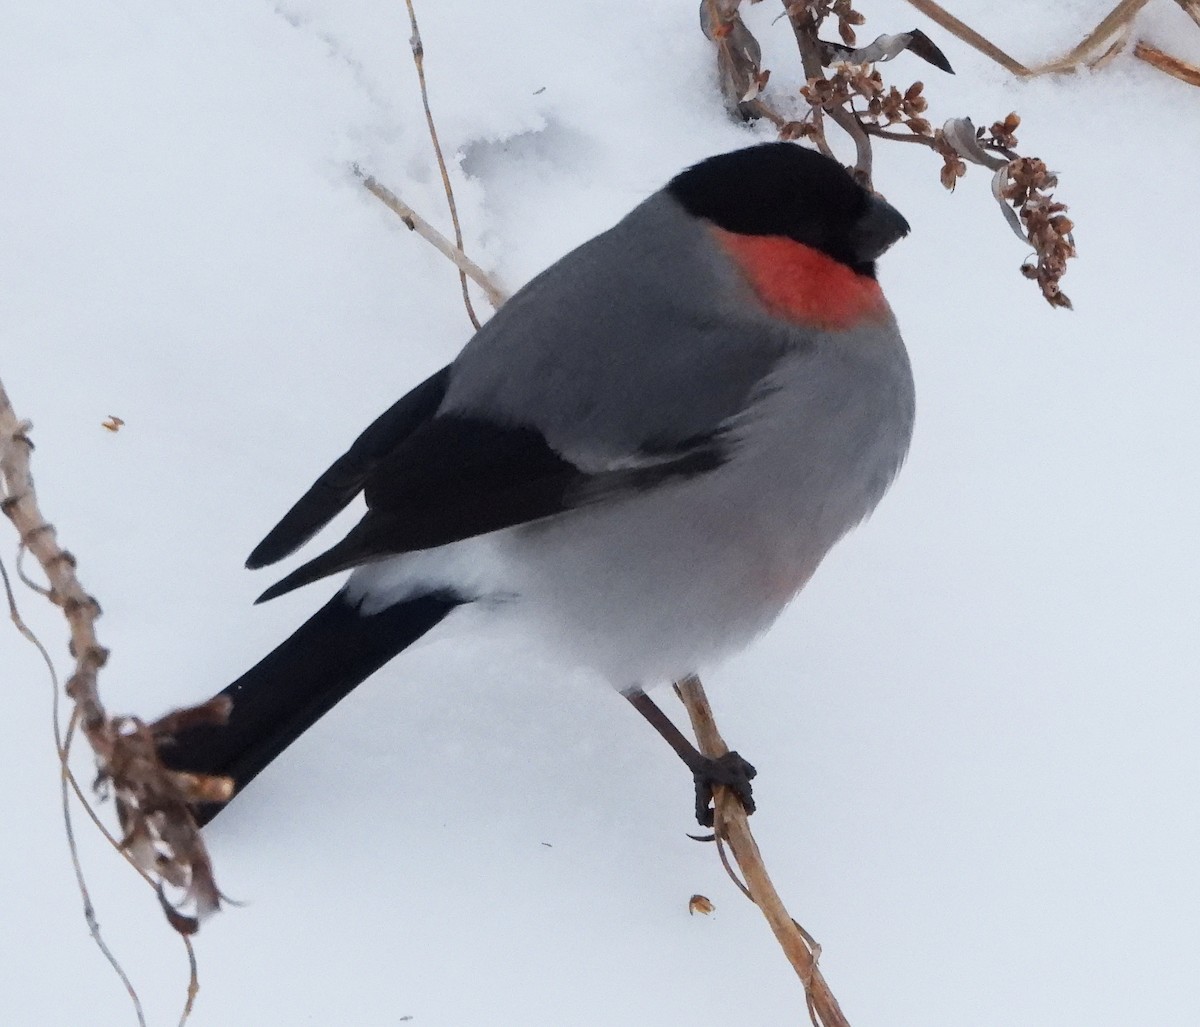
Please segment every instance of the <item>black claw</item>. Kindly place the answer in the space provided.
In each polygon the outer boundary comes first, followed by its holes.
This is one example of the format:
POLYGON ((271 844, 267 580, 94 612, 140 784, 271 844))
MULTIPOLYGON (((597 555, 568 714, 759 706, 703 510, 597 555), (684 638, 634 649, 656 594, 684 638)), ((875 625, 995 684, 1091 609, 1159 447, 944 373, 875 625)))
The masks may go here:
POLYGON ((719 758, 705 758, 704 763, 693 771, 696 790, 696 817, 701 826, 710 827, 714 826, 713 789, 714 785, 723 785, 730 788, 741 802, 747 813, 752 814, 756 807, 752 795, 751 781, 757 774, 757 770, 737 753, 732 751, 719 758))

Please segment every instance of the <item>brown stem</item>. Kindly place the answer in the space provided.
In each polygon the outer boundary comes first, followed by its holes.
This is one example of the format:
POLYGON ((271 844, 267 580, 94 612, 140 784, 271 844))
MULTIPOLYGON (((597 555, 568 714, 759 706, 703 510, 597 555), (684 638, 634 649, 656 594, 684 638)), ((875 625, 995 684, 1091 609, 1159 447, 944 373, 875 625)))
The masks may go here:
POLYGON ((101 608, 84 589, 75 573, 76 559, 58 545, 56 533, 40 511, 30 471, 30 423, 18 419, 0 383, 0 509, 17 528, 21 544, 38 561, 49 584, 49 598, 64 611, 70 630, 69 650, 76 664, 64 690, 75 704, 74 716, 96 755, 100 777, 110 785, 125 836, 122 847, 150 876, 188 889, 188 899, 196 904, 197 917, 184 916, 171 907, 167 917, 182 933, 196 930, 200 918, 219 909, 221 895, 213 879, 211 861, 188 805, 198 788, 217 798, 228 797, 225 779, 177 775, 164 767, 158 757, 155 738, 142 722, 130 717, 110 717, 100 699, 97 678, 109 655, 99 641, 94 627, 101 608))
POLYGON ((463 252, 387 188, 378 182, 373 176, 366 175, 356 164, 353 172, 363 180, 364 187, 379 199, 401 219, 407 227, 432 244, 458 267, 461 273, 470 277, 484 292, 493 307, 497 308, 506 301, 507 295, 501 287, 463 252))
MULTIPOLYGON (((807 8, 784 1, 785 10, 797 42, 806 78, 810 81, 824 78, 824 70, 817 32, 817 26, 807 8)), ((872 188, 873 153, 869 139, 857 117, 842 106, 831 104, 817 110, 818 124, 822 111, 850 136, 856 146, 856 162, 854 170, 857 178, 868 188, 872 188)), ((828 156, 833 156, 822 131, 819 140, 820 147, 828 156)))
POLYGON ((913 133, 902 133, 892 132, 872 123, 860 123, 863 131, 868 135, 899 142, 916 143, 936 150, 936 145, 933 137, 920 135, 913 133))
POLYGON ((1172 56, 1143 41, 1139 41, 1135 46, 1133 52, 1136 57, 1166 73, 1184 82, 1194 86, 1200 86, 1200 66, 1194 65, 1172 56))
MULTIPOLYGON (((750 830, 748 817, 738 798, 722 785, 714 789, 717 835, 727 843, 745 880, 745 888, 766 919, 785 954, 803 983, 814 1023, 822 1027, 850 1027, 818 966, 819 949, 787 912, 768 874, 760 851, 750 830)), ((696 676, 689 676, 675 686, 686 707, 702 753, 714 759, 729 753, 729 749, 720 734, 701 682, 696 676)))
POLYGON ((1139 11, 1144 7, 1148 0, 1120 0, 1114 8, 1071 50, 1058 59, 1028 70, 1025 74, 1032 76, 1074 71, 1082 64, 1087 63, 1091 54, 1105 43, 1116 33, 1126 28, 1139 11))
POLYGON ((936 23, 967 44, 1004 67, 1014 74, 1023 77, 1030 74, 1030 70, 973 29, 948 12, 933 0, 908 0, 909 3, 936 23))
MULTIPOLYGON (((452 188, 429 102, 423 61, 424 50, 412 0, 406 0, 412 33, 409 41, 418 77, 422 101, 428 129, 443 183, 455 236, 457 248, 460 253, 464 253, 464 243, 452 188)), ((477 331, 481 326, 470 298, 466 271, 459 264, 459 275, 463 299, 469 318, 477 331)))
POLYGON ((1176 0, 1180 7, 1196 22, 1197 26, 1200 26, 1200 0, 1176 0))

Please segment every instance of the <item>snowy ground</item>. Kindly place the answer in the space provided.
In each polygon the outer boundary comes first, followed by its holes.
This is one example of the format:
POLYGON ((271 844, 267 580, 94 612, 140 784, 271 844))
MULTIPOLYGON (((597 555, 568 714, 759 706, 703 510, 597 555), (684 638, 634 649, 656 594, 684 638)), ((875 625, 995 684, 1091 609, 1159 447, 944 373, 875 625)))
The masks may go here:
MULTIPOLYGON (((1060 171, 1082 251, 1066 282, 1076 313, 1051 311, 1015 270, 1025 253, 1004 227, 977 168, 951 197, 938 186, 935 161, 919 147, 879 146, 877 181, 915 226, 881 273, 912 350, 920 415, 910 463, 875 518, 839 548, 772 633, 707 679, 727 736, 759 766, 757 832, 783 895, 824 947, 823 968, 854 1024, 960 1027, 1200 1023, 1198 747, 1200 349, 1197 345, 1199 93, 1126 59, 1098 75, 1019 85, 902 6, 870 3, 868 33, 924 24, 960 72, 952 80, 904 55, 886 70, 890 81, 926 80, 934 117, 1024 115, 1020 145, 1060 171)), ((0 372, 20 413, 35 420, 40 496, 105 609, 102 637, 115 653, 102 681, 112 708, 149 714, 212 693, 260 656, 320 601, 319 588, 251 609, 265 579, 240 569, 248 549, 366 421, 455 352, 469 335, 454 274, 352 178, 357 160, 435 222, 447 220, 416 92, 403 4, 373 0, 249 0, 239 5, 64 0, 9 9, 1 55, 0 372), (99 426, 112 413, 127 423, 115 436, 99 426)), ((223 888, 244 901, 203 928, 198 1027, 257 1025, 771 1025, 804 1021, 800 989, 755 911, 732 890, 710 849, 689 841, 689 780, 662 743, 612 694, 524 658, 514 641, 439 637, 393 663, 298 744, 208 832, 223 888), (715 900, 714 917, 687 916, 692 892, 715 900)), ((688 162, 752 138, 723 117, 693 2, 422 4, 427 70, 471 251, 512 287, 614 220, 688 162)), ((31 649, 12 631, 0 632, 6 691, 0 1024, 131 1024, 128 1000, 87 938, 62 838, 44 673, 31 649)), ((99 919, 158 1025, 176 1021, 186 979, 184 959, 141 882, 81 828, 99 919)), ((1096 5, 960 2, 953 8, 1023 58, 1047 57, 1079 39, 1096 5)), ((787 27, 768 3, 750 11, 778 97, 798 83, 787 27)), ((1200 33, 1168 0, 1154 0, 1140 25, 1179 54, 1200 59, 1200 33)), ((57 653, 65 640, 55 613, 26 595, 23 612, 57 653)))

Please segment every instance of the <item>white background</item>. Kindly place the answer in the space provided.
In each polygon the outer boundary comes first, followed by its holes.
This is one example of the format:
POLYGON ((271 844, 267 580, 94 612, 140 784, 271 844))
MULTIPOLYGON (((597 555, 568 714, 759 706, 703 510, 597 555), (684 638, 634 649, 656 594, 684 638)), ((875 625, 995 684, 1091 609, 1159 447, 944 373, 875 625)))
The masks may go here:
MULTIPOLYGON (((1180 1025, 1200 1023, 1197 632, 1200 542, 1197 157, 1200 153, 1200 93, 1125 57, 1101 73, 1019 84, 902 5, 870 3, 863 38, 922 24, 959 71, 952 79, 905 54, 882 70, 893 84, 926 80, 933 121, 1021 112, 1020 148, 1059 170, 1081 252, 1065 283, 1076 312, 1052 311, 1016 270, 1026 252, 1006 229, 977 167, 951 196, 937 182, 938 159, 918 146, 879 145, 876 182, 914 227, 880 272, 911 349, 920 400, 910 463, 873 519, 843 543, 770 634, 706 679, 727 737, 760 768, 754 826, 782 894, 824 946, 823 969, 855 1025, 1180 1025)), ((324 601, 321 585, 253 609, 267 578, 240 569, 251 546, 372 417, 455 353, 470 335, 452 269, 352 178, 357 160, 439 226, 448 221, 419 103, 403 4, 389 0, 246 0, 242 3, 64 0, 9 9, 0 54, 0 373, 20 414, 34 419, 40 498, 103 607, 102 639, 114 652, 101 684, 112 709, 152 715, 220 689, 324 601), (115 436, 99 426, 112 413, 127 423, 115 436)), ((221 886, 245 903, 208 922, 198 939, 202 988, 193 1025, 770 1025, 805 1022, 801 990, 758 915, 723 876, 712 849, 690 841, 690 779, 672 754, 618 697, 563 669, 531 663, 518 640, 436 636, 391 664, 292 748, 208 832, 221 886), (713 898, 715 916, 688 917, 692 892, 713 898)), ((511 288, 613 221, 690 161, 770 135, 726 119, 693 2, 422 3, 429 84, 471 252, 511 288)), ((53 1026, 133 1023, 127 998, 87 937, 63 842, 44 668, 16 631, 0 631, 5 782, 0 803, 0 1023, 53 1026)), ((157 1025, 177 1022, 186 976, 183 954, 142 883, 82 825, 82 845, 102 925, 157 1025)), ((1029 63, 1065 50, 1104 12, 1091 3, 960 2, 953 9, 1029 63)), ((801 82, 793 42, 773 3, 747 12, 773 73, 768 94, 785 107, 801 82)), ((1138 33, 1200 60, 1200 31, 1168 0, 1152 0, 1138 33)), ((62 618, 27 592, 22 610, 66 668, 62 618)))

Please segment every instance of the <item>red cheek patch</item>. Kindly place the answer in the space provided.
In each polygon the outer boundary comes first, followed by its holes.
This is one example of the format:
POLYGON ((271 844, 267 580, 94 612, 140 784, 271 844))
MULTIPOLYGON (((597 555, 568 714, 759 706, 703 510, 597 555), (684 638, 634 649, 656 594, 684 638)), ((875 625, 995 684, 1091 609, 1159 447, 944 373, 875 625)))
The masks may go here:
POLYGON ((887 315, 888 307, 878 283, 814 249, 784 237, 744 235, 714 228, 718 243, 732 259, 763 303, 775 316, 829 330, 845 330, 867 320, 878 320, 887 315))

